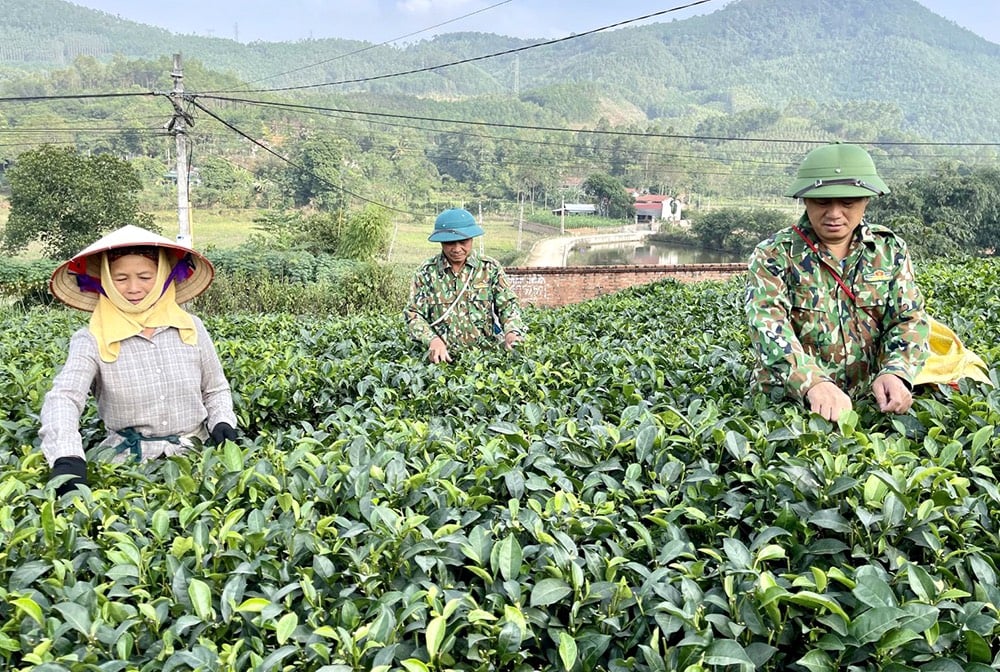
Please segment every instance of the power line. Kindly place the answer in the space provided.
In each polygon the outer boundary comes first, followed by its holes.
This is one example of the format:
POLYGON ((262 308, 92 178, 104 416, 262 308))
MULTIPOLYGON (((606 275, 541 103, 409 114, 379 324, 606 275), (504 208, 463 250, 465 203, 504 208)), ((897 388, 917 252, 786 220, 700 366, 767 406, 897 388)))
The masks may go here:
POLYGON ((192 99, 191 104, 242 137, 284 162, 307 173, 331 187, 345 194, 364 202, 403 214, 413 215, 414 213, 372 200, 351 191, 340 185, 333 184, 324 178, 310 171, 304 167, 276 152, 266 145, 235 126, 196 101, 192 99))
MULTIPOLYGON (((195 93, 190 96, 216 100, 283 109, 303 110, 441 123, 484 127, 594 135, 600 135, 643 138, 656 138, 724 142, 736 142, 820 145, 827 144, 829 140, 726 136, 668 133, 574 128, 476 121, 451 118, 431 117, 371 111, 365 111, 300 104, 229 97, 204 93, 200 94, 195 93)), ((978 147, 1000 147, 1000 142, 886 141, 856 141, 855 144, 886 147, 901 146, 978 147)))
MULTIPOLYGON (((383 126, 419 130, 431 133, 435 133, 507 143, 514 143, 518 146, 528 145, 605 153, 614 152, 616 147, 598 147, 576 143, 569 143, 546 140, 535 140, 512 136, 503 136, 442 129, 437 129, 424 126, 379 121, 370 123, 377 123, 383 126)), ((694 154, 675 152, 667 152, 638 148, 629 148, 629 153, 638 157, 662 157, 669 158, 721 160, 709 154, 694 154)), ((775 161, 753 158, 742 161, 757 164, 788 166, 787 161, 775 161)), ((339 116, 332 114, 323 114, 328 118, 359 121, 350 117, 339 116)), ((755 151, 755 156, 761 154, 755 151)), ((346 137, 344 133, 340 136, 346 137)))
MULTIPOLYGON (((306 85, 283 87, 270 89, 240 90, 246 93, 277 92, 309 89, 346 84, 362 83, 434 71, 446 68, 519 53, 530 50, 584 37, 630 24, 705 4, 715 0, 695 0, 694 2, 615 23, 572 35, 493 53, 406 71, 354 79, 306 85)), ((214 93, 224 93, 229 91, 218 91, 214 93)))
POLYGON ((158 95, 154 90, 147 92, 141 92, 90 94, 85 94, 34 96, 0 97, 0 103, 36 102, 60 100, 80 100, 114 98, 137 97, 150 97, 158 95))
MULTIPOLYGON (((517 136, 503 135, 491 135, 379 120, 366 122, 390 128, 411 129, 431 133, 451 135, 467 138, 477 138, 496 142, 515 143, 519 146, 528 145, 542 146, 608 153, 614 151, 615 147, 601 147, 582 144, 530 139, 517 136)), ((690 153, 666 152, 630 147, 628 150, 630 154, 641 157, 659 157, 724 161, 731 159, 727 156, 721 156, 704 153, 690 153)), ((788 153, 763 152, 759 149, 753 149, 753 158, 740 158, 740 162, 767 165, 790 166, 789 161, 786 157, 779 160, 766 160, 758 157, 765 155, 787 157, 788 153)), ((354 122, 365 122, 350 116, 322 111, 308 112, 317 114, 325 118, 344 120, 354 122)), ((953 154, 908 154, 907 158, 920 159, 953 159, 953 154)), ((726 154, 739 154, 745 152, 735 148, 727 148, 726 154)), ((348 137, 357 143, 357 133, 350 136, 340 132, 341 137, 348 137)))
MULTIPOLYGON (((315 63, 272 75, 246 83, 251 84, 291 74, 323 65, 355 55, 408 38, 481 13, 511 2, 513 0, 503 0, 494 4, 449 20, 376 44, 371 45, 315 63)), ((248 89, 236 89, 240 92, 248 92, 248 89)))

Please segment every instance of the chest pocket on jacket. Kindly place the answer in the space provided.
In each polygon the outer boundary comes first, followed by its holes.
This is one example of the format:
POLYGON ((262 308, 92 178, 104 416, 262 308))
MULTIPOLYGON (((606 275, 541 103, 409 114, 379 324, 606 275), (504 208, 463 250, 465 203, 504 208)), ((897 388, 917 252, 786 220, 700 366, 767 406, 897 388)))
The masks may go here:
POLYGON ((791 288, 790 293, 792 328, 800 342, 804 345, 815 345, 823 343, 829 339, 822 336, 830 331, 830 298, 824 295, 824 290, 808 286, 799 285, 791 288))
POLYGON ((486 283, 476 283, 470 289, 470 300, 479 308, 484 309, 491 306, 492 301, 492 297, 489 285, 486 283))
POLYGON ((860 281, 854 287, 857 306, 876 319, 881 321, 886 311, 890 299, 892 284, 891 279, 884 280, 860 281))

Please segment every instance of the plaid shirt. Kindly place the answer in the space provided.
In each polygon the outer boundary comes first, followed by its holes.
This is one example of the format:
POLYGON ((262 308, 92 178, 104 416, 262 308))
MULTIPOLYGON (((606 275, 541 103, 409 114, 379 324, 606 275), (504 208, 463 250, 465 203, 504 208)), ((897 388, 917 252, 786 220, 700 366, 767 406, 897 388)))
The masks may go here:
POLYGON ((413 280, 409 302, 404 311, 408 333, 416 341, 427 347, 436 335, 442 336, 449 348, 487 339, 495 343, 497 339, 494 330, 494 311, 502 334, 516 332, 523 335, 525 330, 517 297, 511 288, 501 264, 493 258, 472 252, 459 273, 455 274, 442 253, 427 260, 417 271, 413 280), (457 299, 464 286, 466 291, 447 317, 435 324, 457 299))
MULTIPOLYGON (((79 425, 89 394, 93 389, 99 414, 109 432, 98 448, 116 448, 124 438, 116 432, 130 428, 148 437, 181 437, 180 444, 167 441, 142 441, 142 460, 183 452, 191 444, 190 437, 208 438, 208 429, 223 421, 237 427, 230 388, 213 343, 201 320, 194 316, 198 344, 193 346, 183 343, 174 327, 159 327, 150 338, 134 336, 122 341, 118 360, 110 363, 101 360, 95 339, 87 328, 80 329, 71 338, 67 360, 55 378, 42 406, 40 438, 43 452, 50 466, 60 457, 85 457, 79 425)), ((129 452, 112 457, 117 461, 129 459, 129 452)))

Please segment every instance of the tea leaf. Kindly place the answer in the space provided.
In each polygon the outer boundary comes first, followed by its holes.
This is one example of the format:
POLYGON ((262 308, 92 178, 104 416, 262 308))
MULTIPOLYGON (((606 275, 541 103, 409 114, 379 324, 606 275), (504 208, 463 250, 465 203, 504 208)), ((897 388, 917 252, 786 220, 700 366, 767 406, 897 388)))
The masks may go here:
POLYGON ((560 658, 563 668, 566 672, 570 672, 576 663, 578 655, 577 641, 568 633, 564 631, 560 631, 559 636, 559 644, 558 649, 560 658))
POLYGON ((212 607, 212 595, 211 590, 207 584, 199 579, 193 578, 188 583, 187 591, 192 603, 196 615, 204 621, 211 620, 213 614, 212 607))
POLYGON ((282 617, 276 624, 276 637, 279 645, 283 645, 292 635, 295 629, 298 625, 298 618, 297 614, 293 612, 289 612, 282 617))
POLYGON ((530 605, 533 607, 544 607, 555 603, 572 593, 572 589, 563 579, 548 578, 540 581, 532 588, 530 599, 530 605))
POLYGON ((66 622, 79 632, 86 637, 90 637, 91 633, 92 621, 85 607, 81 605, 73 603, 61 603, 54 605, 54 609, 58 610, 63 616, 66 622))
POLYGON ((17 609, 31 618, 40 626, 44 625, 41 607, 34 600, 29 597, 21 597, 10 601, 17 609))

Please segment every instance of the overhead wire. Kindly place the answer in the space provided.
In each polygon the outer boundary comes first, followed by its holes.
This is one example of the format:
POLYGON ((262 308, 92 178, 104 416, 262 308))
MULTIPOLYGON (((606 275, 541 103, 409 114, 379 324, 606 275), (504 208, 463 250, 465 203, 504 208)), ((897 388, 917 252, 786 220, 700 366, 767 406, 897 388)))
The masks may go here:
POLYGON ((192 98, 190 101, 192 105, 237 134, 283 162, 307 173, 331 187, 346 195, 350 196, 363 202, 378 206, 386 209, 404 214, 415 214, 409 211, 400 209, 390 205, 379 202, 356 193, 340 185, 333 184, 321 176, 311 172, 306 168, 275 151, 262 142, 251 136, 200 103, 192 98))
MULTIPOLYGON (((723 170, 686 164, 682 169, 670 164, 653 163, 645 166, 646 170, 668 170, 675 169, 688 175, 730 177, 785 178, 787 173, 762 174, 758 171, 740 170, 730 166, 723 170)), ((595 161, 580 157, 575 161, 554 163, 548 159, 538 162, 514 160, 507 158, 500 162, 487 157, 479 156, 474 160, 477 167, 496 165, 542 168, 578 169, 594 165, 595 161)), ((443 154, 430 154, 423 151, 422 156, 433 163, 447 161, 469 164, 473 162, 470 158, 443 154)), ((685 158, 708 162, 712 165, 725 164, 722 158, 703 155, 677 155, 665 153, 666 158, 685 158)), ((238 133, 266 149, 269 153, 302 170, 299 165, 256 141, 237 129, 238 133)), ((418 213, 403 210, 359 196, 348 190, 343 190, 348 194, 369 202, 395 211, 413 215, 418 213)), ((778 166, 788 170, 791 164, 786 161, 756 161, 760 165, 778 166)), ((585 145, 566 145, 570 148, 595 149, 585 145)), ((614 148, 595 148, 601 154, 614 150, 614 148)), ((634 161, 629 163, 633 169, 638 170, 640 161, 634 161)), ((922 173, 926 171, 897 170, 903 173, 922 173)), ((740 159, 741 164, 754 163, 754 160, 740 159)), ((332 187, 342 189, 339 185, 335 185, 323 180, 332 187)), ((518 141, 514 138, 503 138, 507 140, 518 141)), ((208 110, 203 106, 198 109, 208 110)), ((650 156, 656 154, 649 151, 650 156)))
MULTIPOLYGON (((744 136, 726 136, 618 130, 589 128, 579 128, 479 121, 444 117, 432 117, 372 111, 367 111, 283 102, 230 97, 204 93, 191 93, 192 97, 287 109, 318 111, 440 123, 509 129, 642 138, 657 138, 723 142, 736 141, 756 143, 803 144, 825 144, 827 140, 819 140, 796 138, 775 138, 744 136)), ((874 146, 932 146, 955 147, 1000 147, 1000 141, 980 142, 906 141, 866 141, 859 143, 874 146)))
MULTIPOLYGON (((297 111, 314 111, 329 114, 360 115, 390 119, 524 131, 573 133, 578 135, 615 136, 643 139, 665 139, 695 141, 706 143, 737 142, 800 145, 819 144, 827 141, 806 139, 726 136, 573 128, 489 122, 365 111, 229 97, 204 92, 184 95, 191 103, 220 122, 231 131, 261 147, 279 159, 293 165, 297 165, 196 102, 197 98, 250 105, 267 106, 297 111)), ((604 26, 569 36, 493 53, 407 71, 343 81, 273 89, 239 90, 240 93, 281 92, 352 83, 360 83, 436 70, 462 64, 513 54, 586 36, 706 3, 713 0, 699 0, 687 4, 604 26)), ((163 95, 161 91, 43 96, 24 96, 0 98, 0 102, 31 102, 163 95)), ((887 147, 999 147, 999 142, 953 142, 873 141, 860 144, 887 147)), ((556 146, 581 147, 597 152, 599 148, 502 137, 479 136, 495 140, 525 143, 552 144, 556 146)), ((351 197, 401 212, 406 212, 384 204, 373 201, 336 185, 331 185, 351 197)), ((699 160, 716 161, 722 160, 709 155, 684 155, 666 153, 661 155, 699 160)), ((788 166, 788 162, 741 159, 742 162, 788 166)), ((280 74, 287 74, 326 63, 346 55, 280 74)), ((464 16, 488 10, 511 1, 507 0, 464 16)), ((653 152, 638 150, 638 156, 657 156, 653 152)), ((455 133, 459 131, 423 129, 433 132, 455 133)), ((362 48, 357 53, 386 44, 362 48)), ((465 17, 459 17, 437 25, 443 25, 465 17)), ((391 124, 383 120, 371 123, 391 124)))
MULTIPOLYGON (((373 123, 395 125, 382 119, 462 125, 491 128, 569 133, 581 135, 634 137, 639 139, 660 138, 707 142, 741 142, 800 145, 821 143, 825 140, 704 135, 559 127, 501 123, 367 111, 201 94, 186 94, 187 99, 204 98, 226 102, 318 113, 326 115, 337 114, 380 118, 373 123)), ((25 96, 0 98, 0 102, 42 102, 49 100, 105 98, 165 95, 161 92, 130 92, 124 93, 81 94, 50 96, 25 96)), ((431 129, 415 127, 425 131, 468 135, 496 141, 569 147, 601 152, 602 148, 504 136, 488 136, 443 129, 431 129)), ((938 147, 995 147, 1000 145, 994 142, 874 141, 861 144, 907 147, 929 146, 938 147)), ((732 159, 704 154, 657 153, 646 150, 634 150, 636 156, 662 156, 719 162, 732 159)), ((79 128, 79 132, 98 133, 142 132, 147 135, 168 135, 166 131, 155 129, 109 129, 105 127, 79 128)), ((216 117, 225 126, 240 136, 250 140, 283 161, 295 164, 223 120, 216 117)), ((349 196, 399 212, 408 212, 349 191, 343 190, 349 196)), ((743 158, 740 162, 775 165, 788 167, 791 161, 770 161, 743 158)), ((3 129, 8 133, 45 133, 45 129, 22 129, 3 129)), ((686 165, 685 171, 691 174, 709 174, 686 165)), ((199 105, 206 113, 215 116, 212 112, 199 105)), ((329 185, 339 190, 339 185, 329 185)))
MULTIPOLYGON (((334 112, 318 111, 307 111, 308 114, 316 114, 323 117, 358 123, 376 124, 383 127, 410 129, 426 132, 487 140, 497 142, 515 142, 518 146, 529 145, 595 151, 606 149, 610 151, 612 147, 603 148, 583 144, 531 139, 521 136, 495 135, 409 124, 393 121, 360 119, 334 112)), ((665 152, 633 147, 628 150, 638 157, 656 157, 715 160, 723 160, 729 158, 707 153, 693 153, 665 152)), ((789 166, 788 152, 777 153, 767 150, 753 149, 753 158, 741 158, 742 163, 789 166), (781 160, 766 160, 758 157, 762 155, 782 157, 781 160)), ((915 159, 945 159, 956 158, 951 154, 933 154, 922 153, 907 155, 915 159)), ((695 135, 691 137, 697 140, 704 136, 695 135)), ((340 135, 346 137, 341 128, 340 135)), ((524 126, 530 130, 534 127, 524 126)), ((357 114, 368 114, 362 111, 357 114)), ((809 141, 801 140, 803 144, 809 141)))
POLYGON ((79 100, 113 98, 140 97, 150 97, 158 95, 155 91, 146 91, 144 92, 91 93, 87 94, 68 94, 37 96, 22 96, 0 97, 0 103, 35 102, 41 102, 59 100, 79 100))
MULTIPOLYGON (((625 20, 580 33, 492 53, 405 71, 354 79, 304 85, 241 91, 247 93, 274 92, 282 92, 311 89, 338 85, 363 83, 423 73, 499 57, 516 54, 529 50, 577 39, 630 24, 684 10, 715 1, 716 0, 695 0, 686 4, 655 12, 642 16, 625 20)), ((229 91, 217 91, 223 93, 229 91)))
MULTIPOLYGON (((477 10, 433 25, 375 44, 371 44, 365 47, 339 55, 335 57, 290 70, 247 82, 247 85, 292 74, 320 66, 374 49, 380 46, 386 46, 393 43, 470 17, 509 3, 514 0, 504 0, 477 10)), ((241 88, 234 91, 245 91, 241 88)))

